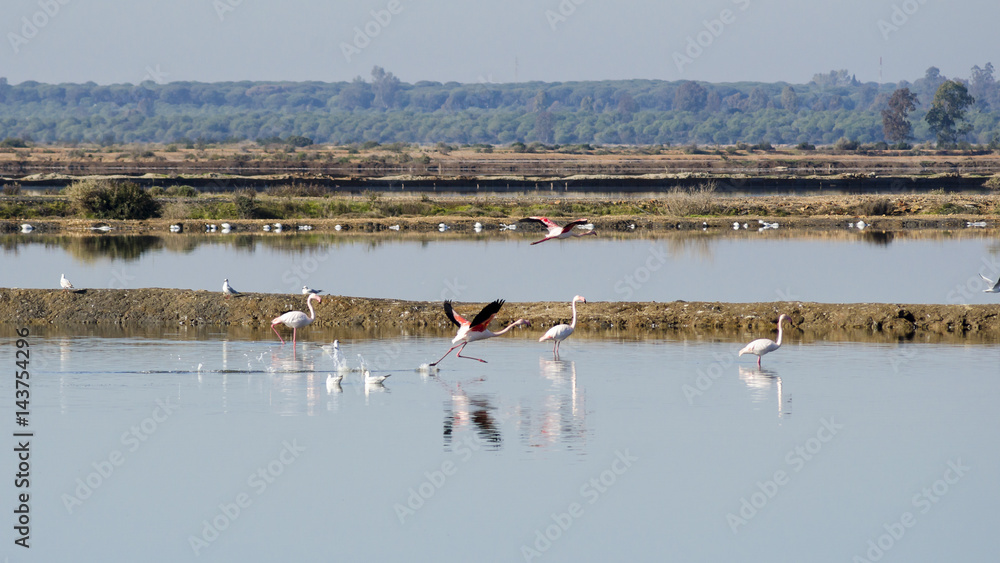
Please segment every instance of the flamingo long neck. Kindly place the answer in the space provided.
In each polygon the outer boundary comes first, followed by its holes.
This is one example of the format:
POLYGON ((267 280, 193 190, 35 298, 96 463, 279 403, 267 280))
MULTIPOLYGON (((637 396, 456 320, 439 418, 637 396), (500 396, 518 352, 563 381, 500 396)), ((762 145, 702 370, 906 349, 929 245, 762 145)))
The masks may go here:
POLYGON ((782 342, 783 329, 782 328, 783 322, 781 322, 785 319, 780 319, 778 325, 778 335, 776 343, 777 346, 780 346, 782 342))
POLYGON ((519 324, 515 321, 509 325, 505 328, 495 333, 492 333, 492 336, 498 336, 503 334, 507 332, 519 324))
POLYGON ((577 319, 577 315, 576 304, 578 302, 574 299, 572 303, 572 310, 573 314, 571 324, 570 322, 570 327, 574 329, 576 324, 577 319))
MULTIPOLYGON (((307 300, 307 304, 309 308, 310 314, 309 318, 312 322, 315 318, 315 313, 314 309, 312 305, 312 300, 313 299, 309 298, 307 300)), ((780 339, 780 325, 779 327, 779 341, 780 339)))

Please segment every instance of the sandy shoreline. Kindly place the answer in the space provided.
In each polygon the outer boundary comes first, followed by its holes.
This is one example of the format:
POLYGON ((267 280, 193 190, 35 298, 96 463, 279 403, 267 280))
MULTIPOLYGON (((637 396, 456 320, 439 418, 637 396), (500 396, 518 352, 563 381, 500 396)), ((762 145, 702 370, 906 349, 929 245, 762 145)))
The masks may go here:
MULTIPOLYGON (((798 339, 869 340, 890 342, 912 340, 939 341, 1000 341, 1000 305, 838 304, 792 302, 753 303, 685 302, 593 302, 579 307, 579 331, 584 334, 617 334, 623 337, 670 337, 677 334, 730 335, 750 332, 766 336, 773 332, 778 313, 787 313, 793 321, 789 334, 798 339)), ((251 293, 225 300, 219 292, 148 288, 132 290, 90 289, 67 292, 37 289, 0 289, 0 319, 9 326, 65 325, 120 327, 232 326, 267 329, 272 318, 285 311, 306 309, 302 295, 251 293)), ((453 329, 443 314, 441 303, 334 296, 324 296, 313 326, 390 333, 449 334, 453 329)), ((568 320, 570 313, 566 303, 539 302, 535 303, 507 303, 494 323, 500 327, 520 317, 532 321, 531 334, 568 320)), ((463 304, 463 310, 476 310, 484 304, 463 304)))

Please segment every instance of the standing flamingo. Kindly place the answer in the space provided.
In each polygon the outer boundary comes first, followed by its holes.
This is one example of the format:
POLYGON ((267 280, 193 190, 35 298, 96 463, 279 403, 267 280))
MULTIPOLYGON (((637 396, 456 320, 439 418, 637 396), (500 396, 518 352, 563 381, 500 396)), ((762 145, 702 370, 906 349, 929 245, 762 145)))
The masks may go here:
POLYGON ((472 359, 488 363, 484 360, 467 356, 461 356, 461 352, 468 343, 501 335, 516 327, 525 326, 530 326, 530 321, 523 319, 518 319, 502 330, 495 333, 488 330, 488 326, 504 304, 504 300, 498 299, 485 306, 474 318, 471 322, 454 312, 451 301, 444 301, 444 307, 446 315, 459 329, 456 336, 452 341, 453 345, 441 358, 428 366, 435 366, 456 348, 459 348, 457 357, 472 359))
POLYGON ((575 233, 571 232, 575 226, 588 224, 588 220, 584 218, 569 222, 562 227, 546 217, 530 217, 525 219, 521 219, 520 222, 531 221, 541 223, 548 229, 548 233, 545 238, 531 243, 531 245, 538 244, 553 239, 562 239, 571 237, 579 237, 597 234, 592 230, 581 233, 575 233))
POLYGON ((759 368, 761 365, 761 357, 766 354, 776 350, 781 346, 782 338, 782 321, 791 319, 786 315, 781 313, 777 322, 778 326, 778 337, 776 342, 766 338, 756 339, 740 350, 739 355, 747 354, 758 355, 757 363, 759 368))
POLYGON ((582 296, 578 295, 572 299, 572 306, 573 316, 570 324, 560 324, 552 327, 539 339, 539 343, 550 339, 554 341, 553 353, 555 358, 558 359, 558 350, 561 342, 570 336, 574 332, 577 318, 576 302, 586 303, 586 299, 582 296))
POLYGON ((278 324, 282 324, 293 329, 293 349, 295 348, 297 329, 307 326, 315 320, 315 313, 311 301, 315 299, 316 303, 321 303, 320 295, 310 294, 307 298, 307 303, 310 313, 309 317, 302 311, 289 311, 275 318, 271 322, 272 329, 278 336, 284 346, 285 342, 274 326, 278 324))

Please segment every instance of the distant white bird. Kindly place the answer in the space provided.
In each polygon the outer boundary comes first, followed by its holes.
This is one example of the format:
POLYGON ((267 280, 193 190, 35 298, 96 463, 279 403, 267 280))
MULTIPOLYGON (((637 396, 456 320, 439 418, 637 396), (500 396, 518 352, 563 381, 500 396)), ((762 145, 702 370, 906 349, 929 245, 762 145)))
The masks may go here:
POLYGON ((280 223, 275 223, 274 225, 273 223, 273 228, 274 232, 282 232, 284 226, 280 223))
POLYGON ((737 222, 734 222, 733 225, 733 229, 735 230, 739 230, 740 226, 741 225, 737 222))
POLYGON ((381 375, 373 375, 370 370, 365 369, 364 372, 364 381, 366 385, 378 384, 382 384, 391 374, 381 375))
POLYGON ((866 224, 863 220, 859 220, 856 224, 856 228, 860 230, 862 230, 868 226, 870 226, 870 224, 866 224))
POLYGON ((554 356, 558 359, 558 350, 561 342, 570 336, 574 332, 577 318, 576 302, 586 303, 586 299, 582 296, 578 295, 572 299, 572 308, 573 314, 571 324, 561 324, 551 327, 539 340, 539 342, 550 340, 554 340, 553 352, 554 356))
POLYGON ((28 233, 32 232, 35 228, 31 225, 26 223, 20 225, 20 229, 22 233, 28 233))
POLYGON ((174 233, 178 233, 182 231, 182 225, 180 224, 173 224, 169 226, 169 231, 174 233))
POLYGON ((225 222, 220 224, 221 228, 225 230, 231 229, 231 224, 227 223, 229 222, 225 222))
POLYGON ((322 292, 323 290, 314 289, 307 287, 309 286, 304 285, 302 289, 302 293, 303 295, 314 294, 318 294, 322 292))
POLYGON ((342 227, 340 224, 336 224, 334 227, 334 230, 337 231, 341 231, 342 227))
POLYGON ((61 274, 60 286, 64 291, 70 289, 74 289, 74 287, 70 281, 66 278, 64 274, 61 274))
POLYGON ((1000 293, 1000 278, 995 283, 984 275, 980 273, 980 277, 988 283, 986 284, 993 284, 990 286, 988 285, 988 288, 983 290, 983 292, 988 293, 1000 293))
POLYGON ((400 225, 396 224, 397 225, 388 226, 389 230, 398 231, 401 229, 400 225))
POLYGON ((210 224, 205 226, 205 231, 208 232, 216 232, 217 228, 218 227, 214 224, 210 224))
POLYGON ((104 232, 108 232, 112 230, 112 227, 108 225, 102 225, 94 227, 94 226, 88 228, 91 230, 104 232))
POLYGON ((261 228, 266 232, 270 232, 271 230, 271 225, 267 224, 266 224, 261 228))
POLYGON ((450 226, 442 222, 443 223, 439 223, 438 228, 439 232, 444 232, 450 229, 450 226))
POLYGON ((299 225, 296 229, 303 231, 309 231, 313 229, 314 228, 310 225, 299 225))
POLYGON ((476 222, 473 227, 474 231, 477 233, 481 232, 483 230, 483 226, 480 222, 476 222))
POLYGON ((517 228, 517 224, 510 224, 500 223, 500 229, 501 231, 512 230, 516 230, 517 228))
POLYGON ((222 291, 225 295, 225 299, 227 299, 232 295, 240 295, 240 293, 231 286, 228 281, 228 278, 225 278, 222 287, 222 291))
POLYGON ((761 364, 761 357, 766 354, 776 350, 781 346, 782 338, 782 322, 789 319, 788 315, 780 314, 778 321, 778 336, 776 342, 766 338, 763 338, 752 341, 739 352, 739 356, 746 354, 758 355, 758 368, 761 364))
POLYGON ((331 394, 337 392, 341 392, 341 382, 344 377, 344 373, 339 373, 335 375, 329 373, 326 382, 326 387, 327 391, 331 394))
POLYGON ((297 329, 307 326, 315 320, 315 313, 311 301, 315 299, 317 303, 321 303, 321 297, 315 294, 309 294, 307 298, 307 303, 310 313, 309 317, 302 311, 289 311, 271 320, 272 329, 284 345, 285 342, 274 326, 278 324, 283 324, 288 327, 293 329, 293 349, 296 345, 297 329))
POLYGON ((985 221, 967 221, 966 223, 966 227, 985 227, 987 226, 987 222, 985 221))

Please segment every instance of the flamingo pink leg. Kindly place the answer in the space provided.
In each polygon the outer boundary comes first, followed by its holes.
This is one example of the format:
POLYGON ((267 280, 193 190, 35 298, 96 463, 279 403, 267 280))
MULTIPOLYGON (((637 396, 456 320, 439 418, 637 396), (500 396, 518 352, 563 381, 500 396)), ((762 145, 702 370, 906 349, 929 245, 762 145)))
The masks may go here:
POLYGON ((761 356, 758 356, 758 362, 757 362, 759 369, 761 366, 761 356))
POLYGON ((433 363, 429 364, 429 366, 434 366, 441 362, 443 359, 449 355, 451 351, 452 351, 459 346, 457 345, 452 347, 440 358, 440 359, 433 363))
POLYGON ((461 353, 467 343, 463 343, 457 354, 457 357, 469 359, 473 359, 479 361, 483 363, 488 363, 487 361, 482 359, 466 356, 462 356, 461 353))
POLYGON ((272 329, 279 338, 279 339, 284 346, 285 342, 281 336, 276 329, 276 325, 273 325, 272 323, 272 329))

